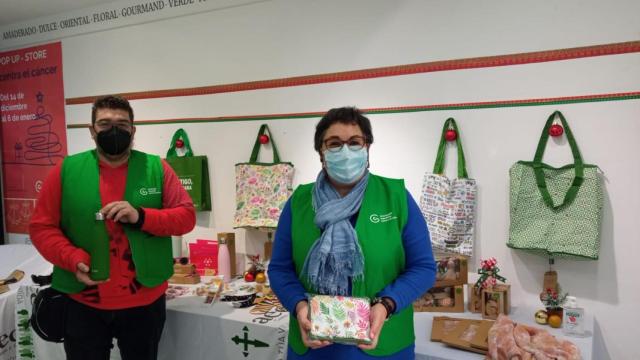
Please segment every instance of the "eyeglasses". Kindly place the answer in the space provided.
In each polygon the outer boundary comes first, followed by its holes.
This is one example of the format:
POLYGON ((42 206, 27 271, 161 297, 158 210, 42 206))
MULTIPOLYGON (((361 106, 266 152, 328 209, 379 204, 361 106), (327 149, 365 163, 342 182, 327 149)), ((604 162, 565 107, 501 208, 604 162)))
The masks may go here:
POLYGON ((354 151, 361 150, 367 143, 365 138, 361 136, 354 136, 345 141, 341 140, 339 137, 335 136, 324 140, 323 142, 327 150, 331 152, 337 152, 341 150, 344 145, 348 145, 349 149, 354 151))
POLYGON ((116 127, 120 128, 120 129, 129 131, 131 130, 133 125, 132 124, 130 120, 126 119, 119 119, 115 120, 107 119, 100 119, 95 122, 96 127, 100 129, 109 129, 115 126, 116 127))

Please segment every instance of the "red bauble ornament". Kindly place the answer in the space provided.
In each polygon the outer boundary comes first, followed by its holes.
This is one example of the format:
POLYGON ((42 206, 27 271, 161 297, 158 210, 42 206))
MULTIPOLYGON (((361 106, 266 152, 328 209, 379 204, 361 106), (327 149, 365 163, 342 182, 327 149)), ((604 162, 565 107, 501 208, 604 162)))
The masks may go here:
POLYGON ((558 124, 553 124, 549 129, 549 135, 553 136, 554 137, 560 136, 563 134, 564 130, 562 126, 558 124))
POLYGON ((184 146, 184 141, 182 139, 178 139, 177 141, 176 139, 175 146, 178 148, 183 148, 184 146))
POLYGON ((263 144, 267 144, 269 142, 269 138, 268 135, 264 134, 262 135, 260 135, 259 140, 260 143, 263 144))
POLYGON ((457 132, 454 130, 450 129, 445 132, 445 139, 448 141, 454 141, 457 137, 457 132))
POLYGON ((247 282, 253 282, 255 277, 254 276, 254 275, 248 272, 248 273, 245 274, 244 279, 247 282))

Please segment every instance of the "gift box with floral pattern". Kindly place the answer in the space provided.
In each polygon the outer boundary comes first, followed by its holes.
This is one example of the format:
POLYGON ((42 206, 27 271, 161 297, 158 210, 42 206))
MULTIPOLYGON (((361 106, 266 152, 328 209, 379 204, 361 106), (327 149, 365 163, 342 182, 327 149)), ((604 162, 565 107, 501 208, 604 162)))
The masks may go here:
POLYGON ((369 337, 370 329, 370 300, 367 298, 321 295, 309 295, 309 316, 312 326, 309 337, 315 340, 328 340, 333 342, 349 344, 369 344, 373 340, 369 337))

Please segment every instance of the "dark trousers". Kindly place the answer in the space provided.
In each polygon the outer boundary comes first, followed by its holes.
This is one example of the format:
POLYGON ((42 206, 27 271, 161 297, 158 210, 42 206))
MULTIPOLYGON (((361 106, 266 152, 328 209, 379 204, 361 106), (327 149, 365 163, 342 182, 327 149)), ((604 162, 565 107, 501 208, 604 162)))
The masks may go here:
POLYGON ((166 316, 166 301, 164 295, 150 305, 118 310, 101 310, 90 307, 72 300, 68 304, 64 345, 65 352, 68 360, 109 360, 113 339, 117 339, 117 343, 123 360, 153 360, 157 359, 158 345, 163 329, 166 316))

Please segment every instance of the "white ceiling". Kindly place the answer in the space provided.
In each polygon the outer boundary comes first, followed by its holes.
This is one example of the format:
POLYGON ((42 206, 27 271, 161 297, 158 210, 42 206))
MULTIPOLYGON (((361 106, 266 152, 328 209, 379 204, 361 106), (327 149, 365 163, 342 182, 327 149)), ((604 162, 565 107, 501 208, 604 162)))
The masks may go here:
POLYGON ((46 16, 64 13, 89 7, 104 3, 109 3, 114 1, 94 0, 0 0, 0 27, 46 16))

